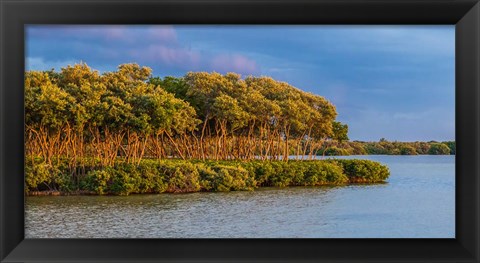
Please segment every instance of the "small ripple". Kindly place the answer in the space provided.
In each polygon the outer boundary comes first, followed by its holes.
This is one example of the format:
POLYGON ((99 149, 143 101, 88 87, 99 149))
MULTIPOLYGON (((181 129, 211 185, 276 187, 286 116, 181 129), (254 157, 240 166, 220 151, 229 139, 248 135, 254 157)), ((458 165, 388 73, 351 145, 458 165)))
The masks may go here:
MULTIPOLYGON (((413 158, 399 160, 389 156, 384 162, 391 168, 392 173, 388 184, 372 185, 353 185, 341 187, 311 187, 265 188, 250 192, 206 193, 117 196, 93 196, 27 197, 25 215, 26 238, 259 238, 281 238, 304 237, 308 238, 377 237, 455 237, 455 188, 454 163, 443 164, 442 169, 434 169, 437 165, 429 156, 427 161, 413 158)), ((439 162, 444 162, 449 159, 442 158, 439 162)))

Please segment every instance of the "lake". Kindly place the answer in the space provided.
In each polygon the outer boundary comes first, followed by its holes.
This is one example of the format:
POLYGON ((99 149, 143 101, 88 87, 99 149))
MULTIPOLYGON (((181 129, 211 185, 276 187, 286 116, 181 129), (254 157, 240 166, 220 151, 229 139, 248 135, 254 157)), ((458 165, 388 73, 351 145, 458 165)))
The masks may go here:
POLYGON ((303 238, 455 238, 455 156, 378 156, 347 156, 342 158, 370 159, 387 165, 392 173, 386 184, 322 187, 260 188, 250 192, 204 193, 115 196, 59 196, 27 197, 25 209, 25 238, 303 238))

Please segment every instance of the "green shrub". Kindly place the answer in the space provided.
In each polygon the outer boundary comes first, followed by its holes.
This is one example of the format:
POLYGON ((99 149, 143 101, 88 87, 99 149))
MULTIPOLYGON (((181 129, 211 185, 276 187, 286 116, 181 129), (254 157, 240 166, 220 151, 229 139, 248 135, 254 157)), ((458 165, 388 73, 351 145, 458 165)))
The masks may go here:
POLYGON ((389 171, 388 167, 377 162, 372 161, 368 160, 334 160, 343 166, 344 172, 351 182, 358 183, 370 183, 381 182, 387 179, 389 175, 389 171))
POLYGON ((291 179, 291 183, 290 185, 298 186, 305 185, 304 180, 305 182, 305 173, 307 169, 307 166, 301 161, 292 161, 287 163, 288 167, 285 169, 285 173, 293 179, 291 179))
POLYGON ((245 169, 241 167, 230 166, 220 165, 216 165, 212 167, 214 171, 209 179, 211 183, 212 188, 211 189, 215 191, 227 191, 236 190, 234 191, 243 190, 253 190, 256 184, 255 179, 251 177, 249 172, 245 169))
POLYGON ((351 149, 349 151, 351 155, 364 155, 368 154, 365 148, 361 143, 355 142, 350 142, 350 145, 351 149))
POLYGON ((200 178, 200 183, 201 189, 207 191, 211 191, 215 190, 215 186, 216 187, 214 183, 215 179, 218 175, 216 171, 214 171, 211 167, 204 164, 198 163, 196 165, 199 172, 200 178))
POLYGON ((345 149, 336 147, 337 146, 331 146, 333 147, 329 147, 324 151, 324 155, 327 156, 346 156, 350 155, 349 151, 345 149))
POLYGON ((51 177, 52 171, 48 165, 44 163, 38 163, 27 162, 25 168, 25 182, 27 191, 39 190, 39 185, 44 184, 45 187, 51 183, 51 177))
POLYGON ((166 181, 165 177, 160 174, 158 162, 150 160, 146 160, 143 162, 141 162, 137 168, 140 176, 139 193, 160 193, 165 192, 168 186, 168 182, 166 181))
POLYGON ((200 177, 199 173, 194 164, 187 162, 180 162, 174 169, 173 173, 168 174, 168 183, 167 192, 177 193, 184 192, 195 192, 201 190, 200 181, 200 177))
POLYGON ((95 170, 88 172, 86 176, 83 181, 82 186, 83 186, 85 190, 92 191, 100 195, 107 194, 109 190, 109 185, 111 184, 111 180, 113 172, 113 168, 107 168, 103 170, 95 170))
POLYGON ((65 192, 70 192, 77 188, 76 184, 72 175, 69 170, 66 162, 61 160, 57 160, 51 165, 46 163, 40 158, 36 158, 33 160, 30 158, 26 158, 24 173, 25 171, 25 191, 29 191, 58 190, 65 192))
POLYGON ((447 141, 445 142, 441 142, 444 144, 448 146, 450 150, 450 154, 453 155, 457 154, 456 153, 456 142, 454 141, 447 141))
POLYGON ((284 187, 289 186, 292 181, 292 177, 290 173, 289 175, 288 168, 286 169, 285 170, 286 162, 280 161, 271 161, 270 164, 272 168, 272 173, 267 179, 267 185, 270 186, 280 187, 284 187))
POLYGON ((330 184, 343 184, 349 181, 347 177, 344 173, 342 167, 335 162, 330 162, 309 161, 308 168, 305 173, 305 185, 310 185, 312 186, 330 184))
POLYGON ((55 174, 53 181, 54 180, 56 186, 55 188, 60 191, 63 192, 67 192, 67 193, 75 191, 77 188, 77 184, 71 174, 65 170, 61 171, 57 171, 59 172, 55 174))
POLYGON ((400 148, 400 154, 403 155, 417 155, 417 153, 414 147, 413 147, 409 145, 405 145, 400 148))
POLYGON ((275 173, 275 171, 271 164, 271 162, 267 161, 250 161, 248 162, 244 162, 240 164, 243 167, 249 172, 250 176, 254 178, 257 183, 257 186, 266 186, 268 183, 269 178, 275 173))
POLYGON ((125 164, 121 164, 114 167, 113 171, 113 175, 111 184, 109 188, 109 192, 113 194, 120 195, 128 195, 132 193, 140 193, 141 178, 136 167, 132 165, 125 164))
POLYGON ((383 146, 378 143, 372 142, 374 143, 366 143, 365 145, 365 149, 367 153, 367 154, 374 155, 379 155, 388 154, 388 152, 383 146))
POLYGON ((446 144, 440 143, 434 143, 432 144, 431 145, 429 151, 428 149, 428 154, 435 155, 449 155, 450 153, 450 149, 446 144))
POLYGON ((121 195, 127 195, 137 193, 179 193, 203 191, 227 191, 250 190, 262 186, 274 186, 278 187, 295 186, 340 185, 350 182, 357 183, 366 183, 381 182, 388 178, 389 172, 387 167, 376 162, 365 160, 319 160, 309 161, 291 160, 287 162, 283 161, 205 161, 193 160, 189 161, 179 160, 143 160, 137 165, 118 162, 114 166, 108 167, 93 166, 87 167, 85 176, 78 177, 79 183, 75 178, 65 162, 60 162, 56 167, 51 167, 39 159, 34 162, 27 160, 25 169, 26 191, 59 189, 64 192, 72 192, 76 190, 90 191, 100 195, 108 194, 121 195))
POLYGON ((328 184, 333 184, 337 185, 344 184, 349 182, 349 179, 343 170, 343 167, 337 163, 324 163, 322 168, 325 172, 326 170, 327 177, 326 177, 328 184))

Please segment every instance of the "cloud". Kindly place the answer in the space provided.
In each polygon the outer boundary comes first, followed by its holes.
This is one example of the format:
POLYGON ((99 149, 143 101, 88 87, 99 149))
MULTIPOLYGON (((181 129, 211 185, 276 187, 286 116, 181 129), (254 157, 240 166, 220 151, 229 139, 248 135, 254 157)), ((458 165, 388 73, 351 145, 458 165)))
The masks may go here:
POLYGON ((66 67, 68 65, 72 65, 81 61, 68 60, 46 61, 44 58, 40 57, 27 57, 25 61, 25 66, 26 70, 43 70, 41 71, 51 70, 52 68, 56 70, 60 70, 62 67, 66 67))
POLYGON ((152 41, 159 41, 165 43, 167 42, 172 43, 177 43, 177 34, 175 30, 172 26, 153 26, 148 29, 147 32, 148 39, 152 41))
POLYGON ((272 67, 265 70, 268 72, 275 73, 279 73, 293 71, 297 69, 293 68, 284 68, 272 67))
POLYGON ((197 52, 189 50, 179 47, 169 47, 161 45, 152 45, 142 49, 130 49, 129 54, 132 58, 141 61, 155 63, 164 63, 170 65, 183 66, 187 68, 196 68, 199 66, 201 58, 200 54, 197 52))
POLYGON ((237 54, 221 54, 216 56, 212 59, 210 67, 215 71, 221 72, 225 73, 231 71, 243 74, 254 74, 260 72, 256 62, 244 56, 237 54))
MULTIPOLYGON (((27 31, 27 42, 29 54, 32 53, 32 57, 45 57, 50 55, 48 62, 54 61, 54 57, 62 57, 63 53, 73 58, 70 62, 84 61, 90 64, 102 67, 109 65, 114 68, 116 64, 126 63, 131 61, 154 68, 190 71, 198 70, 207 71, 215 71, 223 73, 233 71, 242 74, 250 74, 259 73, 259 67, 255 61, 242 54, 208 49, 200 50, 191 48, 190 44, 181 42, 174 27, 167 25, 143 26, 124 26, 120 25, 98 26, 75 26, 61 25, 59 26, 28 26, 27 31)), ((47 61, 33 63, 30 69, 38 69, 52 66, 44 65, 47 61)))
POLYGON ((377 26, 373 27, 369 26, 335 27, 325 28, 323 33, 326 37, 321 39, 320 43, 315 43, 320 48, 325 48, 331 51, 341 51, 351 53, 370 52, 401 55, 418 55, 417 59, 443 56, 454 57, 455 43, 453 40, 455 33, 454 26, 394 26, 390 25, 388 26, 377 26))
POLYGON ((27 27, 27 35, 39 39, 81 39, 85 40, 98 39, 125 39, 127 36, 128 28, 125 26, 116 25, 108 26, 96 25, 98 26, 72 25, 59 25, 51 26, 31 25, 27 27))
POLYGON ((129 25, 81 26, 36 25, 27 27, 26 38, 27 69, 46 70, 84 61, 94 68, 104 71, 115 70, 119 64, 135 62, 143 66, 151 67, 155 76, 171 75, 182 76, 188 71, 216 71, 222 73, 232 71, 247 75, 265 74, 281 81, 285 81, 303 90, 323 96, 337 106, 338 119, 350 125, 350 139, 378 139, 382 137, 401 140, 432 139, 451 139, 454 135, 454 79, 454 26, 239 26, 207 26, 129 25), (424 113, 435 107, 441 108, 429 114, 424 113))
POLYGON ((152 41, 175 42, 177 41, 177 35, 173 27, 169 25, 139 26, 111 25, 52 25, 48 26, 40 25, 31 25, 27 27, 27 35, 39 39, 63 39, 90 40, 94 39, 99 40, 118 40, 127 41, 140 39, 152 41))

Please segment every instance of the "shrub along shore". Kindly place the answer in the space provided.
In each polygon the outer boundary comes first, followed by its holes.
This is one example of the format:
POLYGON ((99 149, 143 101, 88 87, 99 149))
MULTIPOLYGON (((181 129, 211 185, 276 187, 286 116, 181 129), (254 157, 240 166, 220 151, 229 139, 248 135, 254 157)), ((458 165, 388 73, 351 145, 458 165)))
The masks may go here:
POLYGON ((77 176, 71 173, 71 167, 59 160, 55 166, 48 165, 40 159, 26 159, 26 191, 28 195, 37 195, 54 194, 58 195, 81 194, 110 195, 147 194, 162 193, 181 193, 207 191, 249 191, 259 187, 313 186, 334 185, 343 185, 355 183, 382 183, 390 176, 388 167, 377 162, 366 160, 340 160, 336 159, 299 161, 295 160, 286 161, 231 161, 227 160, 219 161, 180 160, 174 159, 159 160, 145 159, 138 164, 131 164, 119 161, 113 165, 105 167, 93 165, 74 168, 85 170, 85 175, 77 176))

